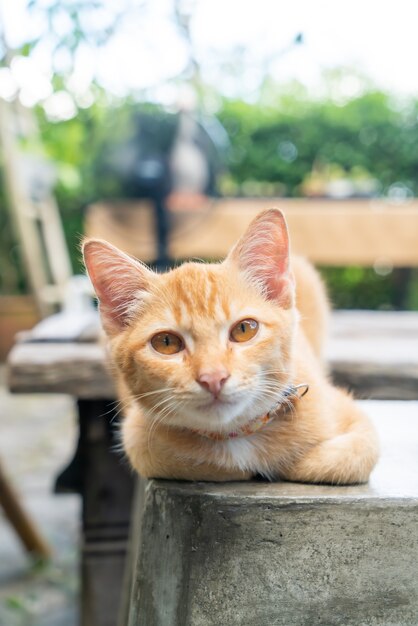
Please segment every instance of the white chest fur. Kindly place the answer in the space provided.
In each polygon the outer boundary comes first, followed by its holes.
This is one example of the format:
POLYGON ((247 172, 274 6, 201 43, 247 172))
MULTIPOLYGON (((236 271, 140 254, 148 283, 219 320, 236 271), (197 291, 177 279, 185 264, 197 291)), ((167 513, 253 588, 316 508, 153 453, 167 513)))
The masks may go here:
POLYGON ((231 467, 237 468, 241 470, 249 470, 255 472, 260 472, 265 473, 266 465, 266 456, 262 437, 257 433, 248 436, 233 438, 214 444, 216 445, 220 464, 231 467))

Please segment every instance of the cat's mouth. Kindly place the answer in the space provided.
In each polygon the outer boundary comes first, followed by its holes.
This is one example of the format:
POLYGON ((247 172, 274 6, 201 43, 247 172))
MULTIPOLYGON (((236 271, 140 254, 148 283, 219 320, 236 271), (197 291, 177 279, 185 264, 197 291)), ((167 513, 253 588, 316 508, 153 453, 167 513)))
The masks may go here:
POLYGON ((233 400, 223 397, 211 397, 199 405, 199 409, 205 410, 206 409, 221 407, 231 406, 234 402, 233 400))

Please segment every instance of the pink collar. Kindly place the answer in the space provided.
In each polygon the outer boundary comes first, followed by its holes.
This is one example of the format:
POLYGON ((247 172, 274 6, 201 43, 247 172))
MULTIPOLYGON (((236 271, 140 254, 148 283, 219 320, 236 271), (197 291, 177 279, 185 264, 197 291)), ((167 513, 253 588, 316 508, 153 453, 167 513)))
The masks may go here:
POLYGON ((276 418, 280 409, 286 412, 291 408, 293 402, 301 398, 308 392, 310 386, 306 383, 302 383, 297 385, 289 385, 283 393, 284 398, 281 402, 276 404, 268 413, 252 419, 244 425, 239 427, 235 430, 230 432, 226 432, 192 429, 193 433, 203 437, 217 441, 224 441, 247 436, 253 434, 276 418), (303 391, 299 392, 300 388, 303 391))

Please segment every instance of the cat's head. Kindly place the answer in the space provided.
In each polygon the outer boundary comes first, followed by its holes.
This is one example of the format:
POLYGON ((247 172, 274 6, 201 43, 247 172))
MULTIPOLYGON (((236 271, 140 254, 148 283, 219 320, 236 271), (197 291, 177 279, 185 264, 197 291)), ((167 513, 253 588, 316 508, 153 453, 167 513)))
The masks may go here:
POLYGON ((296 316, 294 304, 294 286, 289 267, 289 241, 284 217, 280 211, 272 209, 259 214, 225 260, 220 264, 186 263, 164 274, 157 274, 104 241, 89 239, 84 244, 85 263, 99 300, 102 324, 110 340, 113 358, 126 385, 151 419, 160 419, 168 424, 184 427, 217 431, 228 430, 268 411, 278 400, 290 377, 292 342, 296 316))

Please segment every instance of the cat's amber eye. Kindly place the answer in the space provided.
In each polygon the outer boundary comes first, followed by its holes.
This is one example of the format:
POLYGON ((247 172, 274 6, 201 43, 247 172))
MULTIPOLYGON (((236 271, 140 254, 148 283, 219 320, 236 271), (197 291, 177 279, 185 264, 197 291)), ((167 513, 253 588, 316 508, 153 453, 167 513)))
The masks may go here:
POLYGON ((230 332, 230 339, 235 342, 244 342, 248 341, 253 338, 256 334, 259 328, 259 324, 256 320, 252 319, 244 319, 239 322, 233 326, 230 332))
POLYGON ((153 348, 158 352, 165 355, 172 355, 178 353, 184 349, 184 343, 182 339, 177 335, 173 333, 167 332, 161 332, 156 334, 151 338, 150 342, 153 348))

